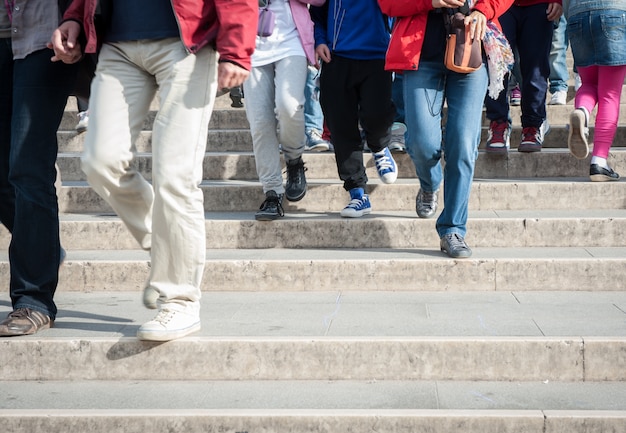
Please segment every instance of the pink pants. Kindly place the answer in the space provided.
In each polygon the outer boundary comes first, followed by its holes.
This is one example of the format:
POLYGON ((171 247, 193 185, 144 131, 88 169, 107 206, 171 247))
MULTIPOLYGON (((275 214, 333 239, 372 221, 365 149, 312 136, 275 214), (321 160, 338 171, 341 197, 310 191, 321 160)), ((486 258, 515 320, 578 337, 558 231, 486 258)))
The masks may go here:
POLYGON ((626 65, 619 66, 593 66, 577 68, 583 84, 576 93, 575 102, 575 108, 585 107, 590 114, 597 104, 598 108, 595 124, 593 155, 607 159, 616 131, 619 117, 620 103, 622 88, 626 74, 626 65))

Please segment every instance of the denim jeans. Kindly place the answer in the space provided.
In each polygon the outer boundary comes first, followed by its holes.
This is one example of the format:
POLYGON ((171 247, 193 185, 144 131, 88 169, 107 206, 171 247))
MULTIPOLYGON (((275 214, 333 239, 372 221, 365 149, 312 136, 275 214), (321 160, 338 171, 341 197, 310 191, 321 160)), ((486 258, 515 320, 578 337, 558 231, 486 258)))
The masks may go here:
POLYGON ((306 131, 313 129, 319 130, 320 134, 323 130, 323 114, 319 100, 319 89, 317 88, 316 79, 320 71, 309 65, 307 78, 304 92, 305 96, 304 112, 305 126, 306 131))
POLYGON ((566 62, 566 53, 568 45, 567 26, 567 22, 563 14, 554 29, 551 49, 549 57, 550 63, 549 88, 550 93, 554 93, 558 91, 567 91, 568 85, 569 74, 566 62))
POLYGON ((32 53, 23 59, 14 60, 10 39, 0 39, 0 220, 12 234, 9 248, 10 268, 10 292, 13 308, 31 308, 55 319, 57 311, 53 298, 57 287, 60 249, 58 206, 55 185, 56 174, 55 165, 58 147, 57 131, 77 69, 76 65, 51 62, 52 50, 44 49, 32 53))
POLYGON ((408 130, 406 145, 409 154, 415 166, 421 187, 424 191, 431 192, 438 190, 443 179, 444 187, 444 208, 437 221, 436 228, 440 237, 449 233, 456 233, 465 237, 470 192, 481 134, 482 108, 488 82, 488 76, 486 66, 470 74, 455 73, 446 69, 442 62, 420 62, 417 71, 404 71, 404 85, 405 119, 408 130), (441 125, 444 103, 447 102, 447 120, 445 126, 445 137, 441 125), (440 159, 445 157, 445 168, 443 171, 440 159))
POLYGON ((570 37, 572 52, 576 66, 581 67, 596 65, 601 66, 618 66, 626 64, 626 10, 620 9, 599 9, 586 12, 574 13, 571 7, 568 23, 568 32, 570 37))

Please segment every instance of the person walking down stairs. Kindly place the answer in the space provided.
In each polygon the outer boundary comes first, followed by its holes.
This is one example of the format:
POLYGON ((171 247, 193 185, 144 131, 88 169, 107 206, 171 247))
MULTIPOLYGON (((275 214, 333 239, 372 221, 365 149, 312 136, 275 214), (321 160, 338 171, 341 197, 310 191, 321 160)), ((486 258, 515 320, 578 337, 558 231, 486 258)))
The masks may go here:
POLYGON ((255 220, 266 221, 274 220, 284 215, 282 204, 283 197, 290 201, 299 201, 305 196, 307 189, 304 163, 302 157, 305 147, 305 89, 308 73, 308 64, 315 65, 316 61, 313 46, 313 28, 307 4, 321 4, 324 0, 295 0, 288 2, 281 0, 259 0, 260 13, 273 24, 269 28, 259 27, 256 39, 256 48, 252 58, 252 69, 249 77, 244 83, 244 92, 248 102, 245 107, 251 133, 257 173, 266 197, 255 215, 255 220), (287 179, 284 187, 281 169, 281 149, 285 159, 287 179))
POLYGON ((567 29, 575 65, 583 83, 576 93, 574 110, 570 115, 568 145, 571 154, 578 159, 586 159, 589 153, 588 132, 590 114, 597 104, 597 113, 595 123, 593 153, 590 163, 589 176, 592 181, 617 181, 621 178, 608 164, 607 159, 617 129, 623 84, 626 76, 626 1, 612 0, 571 0, 568 11, 567 29))
POLYGON ((326 122, 331 134, 339 177, 344 182, 344 188, 350 195, 350 202, 339 214, 346 218, 357 218, 370 213, 372 208, 366 188, 368 180, 363 160, 364 145, 358 124, 362 127, 367 146, 371 150, 378 175, 383 183, 394 183, 397 178, 397 166, 389 148, 395 109, 392 98, 392 73, 384 70, 384 59, 389 41, 389 25, 375 0, 329 0, 320 7, 311 7, 311 15, 315 24, 315 38, 316 52, 322 61, 320 80, 320 101, 326 122))
POLYGON ((66 103, 75 81, 78 66, 51 62, 54 53, 45 47, 50 35, 60 22, 57 2, 47 0, 6 0, 0 8, 0 221, 12 235, 9 248, 10 278, 2 284, 8 284, 13 310, 0 323, 0 337, 32 334, 53 326, 57 312, 54 296, 57 288, 59 267, 65 253, 60 245, 58 203, 55 185, 57 174, 55 167, 58 146, 57 133, 66 103))
POLYGON ((248 75, 258 17, 257 0, 205 1, 161 0, 109 0, 110 10, 101 7, 107 23, 103 40, 99 41, 92 23, 97 0, 74 0, 65 15, 65 20, 53 36, 55 52, 61 60, 71 62, 80 51, 76 49, 77 37, 83 29, 86 40, 86 53, 93 52, 102 41, 90 101, 90 123, 85 137, 82 167, 91 186, 117 213, 144 250, 150 251, 151 265, 148 284, 144 292, 144 302, 147 308, 160 308, 156 318, 138 327, 137 338, 144 340, 166 341, 185 336, 200 329, 199 307, 206 252, 205 216, 201 189, 202 167, 207 142, 208 124, 218 88, 227 89, 240 85, 248 75), (158 93, 159 108, 154 121, 152 136, 152 183, 147 182, 132 165, 134 145, 153 100, 158 93))
POLYGON ((445 184, 444 207, 436 222, 436 229, 439 236, 441 251, 452 258, 468 258, 473 253, 465 241, 469 198, 481 133, 482 107, 488 86, 488 74, 486 64, 471 73, 453 72, 444 66, 446 35, 442 7, 460 8, 466 16, 464 22, 473 36, 484 39, 487 29, 487 20, 496 21, 513 1, 481 0, 466 4, 464 0, 433 0, 434 10, 427 10, 418 2, 399 2, 392 0, 379 0, 383 12, 398 19, 393 31, 386 61, 386 69, 396 71, 403 71, 405 119, 408 129, 407 151, 415 165, 420 184, 416 200, 416 212, 420 218, 431 218, 437 213, 438 195, 441 183, 445 184), (442 127, 444 103, 447 103, 447 119, 445 125, 445 145, 442 127), (444 171, 440 162, 445 152, 445 164, 444 171))

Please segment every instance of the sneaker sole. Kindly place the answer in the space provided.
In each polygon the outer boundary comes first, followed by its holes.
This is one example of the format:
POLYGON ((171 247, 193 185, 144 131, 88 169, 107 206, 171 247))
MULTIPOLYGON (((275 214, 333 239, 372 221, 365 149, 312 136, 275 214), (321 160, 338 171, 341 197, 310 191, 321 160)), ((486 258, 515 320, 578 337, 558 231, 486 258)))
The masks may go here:
POLYGON ((198 331, 202 328, 200 322, 198 322, 187 328, 174 330, 170 331, 144 331, 138 330, 137 334, 137 338, 141 340, 150 341, 168 341, 181 338, 198 331))
POLYGON ((507 146, 493 146, 489 144, 487 144, 485 149, 487 153, 494 154, 502 155, 508 153, 509 147, 507 146))
POLYGON ((471 251, 463 251, 455 254, 453 253, 448 252, 445 248, 441 248, 441 252, 442 252, 451 258, 467 258, 471 257, 472 253, 471 251))
POLYGON ((573 156, 578 159, 585 159, 589 154, 589 148, 587 140, 584 133, 584 127, 585 119, 584 113, 580 112, 577 110, 570 115, 570 124, 568 136, 568 149, 573 156))
POLYGON ((356 211, 352 209, 346 210, 345 209, 340 212, 341 217, 348 218, 358 218, 371 213, 371 209, 365 209, 360 211, 356 211))
POLYGON ((619 178, 615 178, 608 176, 600 174, 589 175, 591 181, 594 182, 605 182, 618 181, 621 179, 619 178))
POLYGON ((518 148, 518 151, 524 153, 532 153, 539 152, 543 149, 541 145, 537 145, 533 143, 521 143, 518 148))
POLYGON ((277 219, 281 217, 278 215, 255 215, 255 220, 260 221, 272 221, 277 219))
POLYGON ((299 196, 292 197, 288 196, 285 192, 285 197, 288 201, 292 202, 296 202, 302 200, 306 194, 307 190, 306 186, 304 190, 299 196))
POLYGON ((306 152, 307 151, 316 152, 323 152, 328 151, 330 150, 330 146, 326 144, 319 144, 305 147, 306 152))

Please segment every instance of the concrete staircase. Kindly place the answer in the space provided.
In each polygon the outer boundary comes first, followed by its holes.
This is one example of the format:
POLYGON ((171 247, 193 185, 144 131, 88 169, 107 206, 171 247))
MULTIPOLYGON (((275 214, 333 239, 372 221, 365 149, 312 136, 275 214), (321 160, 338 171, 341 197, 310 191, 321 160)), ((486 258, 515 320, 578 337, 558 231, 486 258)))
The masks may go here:
MULTIPOLYGON (((78 164, 83 137, 73 132, 76 110, 70 100, 59 134, 63 187, 60 193, 62 242, 68 253, 56 298, 60 311, 54 328, 30 337, 0 339, 0 421, 6 432, 252 432, 561 433, 625 433, 626 425, 626 183, 618 182, 601 184, 588 182, 588 161, 578 161, 568 154, 566 125, 572 102, 572 93, 567 106, 548 106, 551 130, 542 153, 493 156, 480 151, 471 199, 467 241, 475 252, 471 259, 453 260, 440 254, 433 220, 418 219, 413 208, 418 183, 408 155, 396 155, 401 177, 395 185, 379 183, 369 154, 366 158, 371 182, 372 216, 354 220, 340 219, 338 212, 347 202, 330 153, 304 155, 310 188, 302 202, 286 205, 286 217, 270 223, 257 222, 252 215, 264 198, 255 171, 245 111, 229 108, 228 96, 219 98, 209 131, 204 180, 208 250, 202 301, 202 331, 190 337, 162 344, 137 341, 134 332, 155 313, 142 307, 139 295, 149 271, 149 260, 107 205, 88 187, 78 164)), ((620 125, 610 161, 616 171, 626 175, 626 109, 622 109, 620 125)), ((138 143, 137 168, 150 177, 150 128, 153 112, 138 143)), ((0 279, 8 281, 8 233, 0 229, 0 279)), ((519 140, 519 109, 513 108, 513 147, 519 140)), ((0 317, 11 310, 7 292, 0 295, 0 317)))

